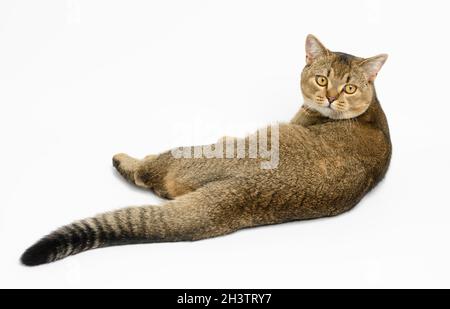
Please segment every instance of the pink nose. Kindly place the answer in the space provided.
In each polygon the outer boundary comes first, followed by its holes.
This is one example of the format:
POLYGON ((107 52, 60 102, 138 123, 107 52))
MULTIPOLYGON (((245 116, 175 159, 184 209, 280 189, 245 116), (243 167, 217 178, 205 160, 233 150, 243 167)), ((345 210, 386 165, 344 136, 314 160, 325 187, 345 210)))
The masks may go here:
POLYGON ((336 97, 332 96, 333 97, 329 97, 327 96, 328 101, 330 104, 334 102, 336 99, 336 97))

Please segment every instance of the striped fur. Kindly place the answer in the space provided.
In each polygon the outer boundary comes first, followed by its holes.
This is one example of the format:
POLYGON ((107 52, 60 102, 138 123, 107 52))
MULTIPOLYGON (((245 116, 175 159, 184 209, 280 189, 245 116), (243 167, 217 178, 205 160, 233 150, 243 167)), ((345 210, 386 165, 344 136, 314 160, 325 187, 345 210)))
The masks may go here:
POLYGON ((217 187, 224 188, 233 186, 231 182, 224 181, 209 184, 201 189, 183 196, 174 201, 170 201, 162 206, 151 206, 131 207, 98 215, 94 217, 78 221, 60 228, 40 240, 24 252, 21 258, 22 263, 29 266, 33 266, 52 262, 92 249, 116 245, 158 242, 189 241, 226 234, 238 228, 232 221, 232 217, 224 215, 224 211, 231 210, 231 206, 237 205, 237 199, 244 201, 243 193, 230 198, 224 202, 215 194, 211 194, 217 187))
POLYGON ((133 207, 103 214, 62 227, 39 241, 23 254, 22 261, 24 265, 37 265, 55 261, 91 249, 123 244, 196 240, 228 234, 241 228, 338 215, 354 207, 384 176, 389 165, 391 154, 391 145, 387 120, 376 96, 373 80, 386 59, 386 55, 365 59, 329 51, 314 36, 307 36, 307 64, 302 73, 301 87, 305 100, 305 104, 290 123, 279 124, 279 165, 273 169, 261 169, 261 159, 239 158, 174 158, 170 151, 138 160, 123 154, 114 155, 113 164, 122 176, 135 185, 152 190, 161 197, 172 199, 161 206, 133 207), (342 93, 343 84, 351 82, 359 90, 348 96, 342 93), (327 88, 317 84, 316 75, 328 78, 327 88), (330 97, 334 98, 337 90, 342 92, 331 102, 330 97))

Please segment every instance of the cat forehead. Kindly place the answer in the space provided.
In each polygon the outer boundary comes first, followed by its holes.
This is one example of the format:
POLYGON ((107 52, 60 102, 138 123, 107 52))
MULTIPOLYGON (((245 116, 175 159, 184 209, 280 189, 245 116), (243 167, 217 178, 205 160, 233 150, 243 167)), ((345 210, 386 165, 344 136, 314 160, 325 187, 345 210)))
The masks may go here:
POLYGON ((326 57, 318 59, 311 65, 311 69, 318 74, 320 74, 328 77, 332 76, 334 78, 343 80, 347 80, 350 76, 359 80, 363 77, 362 72, 358 64, 363 59, 358 57, 344 53, 338 52, 333 52, 326 57))

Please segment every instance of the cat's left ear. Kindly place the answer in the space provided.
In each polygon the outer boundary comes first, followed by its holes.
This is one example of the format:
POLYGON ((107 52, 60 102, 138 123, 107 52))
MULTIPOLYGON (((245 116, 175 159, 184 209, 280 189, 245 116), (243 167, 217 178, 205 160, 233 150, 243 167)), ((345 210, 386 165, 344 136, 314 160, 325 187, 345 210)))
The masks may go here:
POLYGON ((314 36, 310 34, 309 34, 306 39, 305 47, 306 55, 306 63, 309 65, 315 60, 320 57, 325 56, 329 54, 329 52, 321 42, 314 36))
POLYGON ((389 55, 385 54, 381 54, 374 57, 368 58, 364 60, 360 63, 360 65, 363 70, 366 77, 370 82, 374 81, 378 73, 386 61, 389 55))

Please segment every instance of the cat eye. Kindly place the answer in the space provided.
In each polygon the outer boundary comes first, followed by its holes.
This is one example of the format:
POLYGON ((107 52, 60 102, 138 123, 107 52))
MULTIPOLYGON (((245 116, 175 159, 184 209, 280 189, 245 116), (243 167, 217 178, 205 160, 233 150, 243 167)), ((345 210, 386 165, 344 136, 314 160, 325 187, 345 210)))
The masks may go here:
POLYGON ((326 77, 321 75, 317 75, 316 78, 316 83, 320 86, 324 87, 325 86, 328 84, 328 81, 326 77))
POLYGON ((351 84, 346 84, 348 85, 345 85, 344 89, 345 93, 350 94, 352 94, 356 92, 357 88, 356 86, 351 84))

